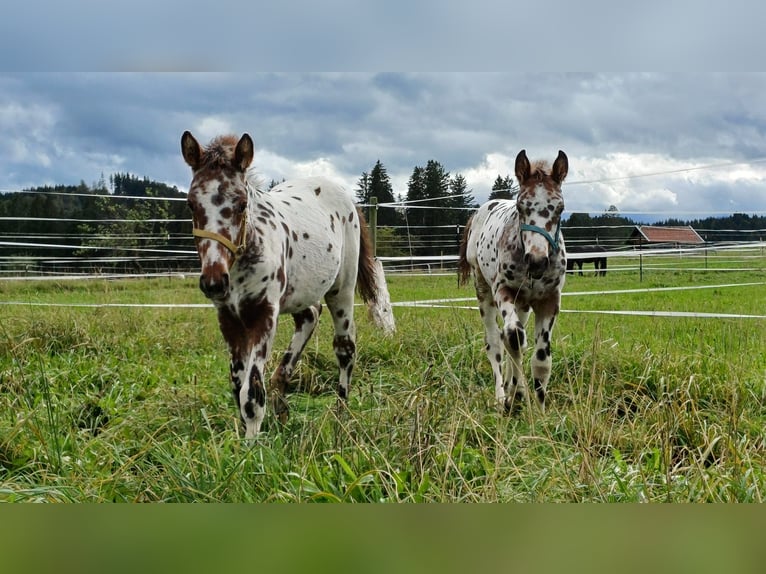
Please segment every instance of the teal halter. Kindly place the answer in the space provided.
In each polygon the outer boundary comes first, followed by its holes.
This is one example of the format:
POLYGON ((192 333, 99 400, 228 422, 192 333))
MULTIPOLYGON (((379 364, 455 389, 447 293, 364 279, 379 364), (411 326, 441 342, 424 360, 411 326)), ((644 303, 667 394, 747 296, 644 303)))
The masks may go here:
POLYGON ((521 224, 521 231, 530 231, 538 233, 542 235, 550 244, 554 252, 557 252, 559 249, 560 229, 561 225, 560 219, 553 237, 544 229, 540 227, 527 224, 521 224))

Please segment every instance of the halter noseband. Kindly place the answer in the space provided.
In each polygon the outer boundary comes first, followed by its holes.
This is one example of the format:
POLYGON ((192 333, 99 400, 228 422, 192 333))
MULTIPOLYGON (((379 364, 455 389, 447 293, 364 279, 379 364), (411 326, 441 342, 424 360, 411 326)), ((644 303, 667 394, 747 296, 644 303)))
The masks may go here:
POLYGON ((553 236, 544 229, 540 227, 532 225, 526 224, 521 224, 521 231, 530 231, 538 233, 542 235, 549 243, 556 253, 559 249, 559 245, 561 221, 559 220, 554 236, 553 236))
POLYGON ((192 232, 192 236, 204 239, 210 239, 216 241, 226 247, 232 254, 234 258, 233 265, 244 252, 246 247, 246 242, 247 232, 246 228, 247 222, 247 209, 243 213, 241 239, 239 245, 236 245, 231 241, 225 237, 217 233, 199 228, 193 228, 192 232))

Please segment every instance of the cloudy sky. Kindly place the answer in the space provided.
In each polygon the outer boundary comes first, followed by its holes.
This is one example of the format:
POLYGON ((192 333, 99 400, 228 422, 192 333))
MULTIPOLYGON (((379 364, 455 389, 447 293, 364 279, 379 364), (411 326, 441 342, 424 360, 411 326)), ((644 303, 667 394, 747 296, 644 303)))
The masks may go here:
POLYGON ((188 128, 203 142, 218 134, 250 132, 256 144, 255 166, 265 180, 322 174, 340 181, 352 192, 361 173, 381 160, 392 178, 395 194, 405 194, 407 181, 414 167, 435 158, 452 174, 463 173, 478 201, 485 199, 496 176, 513 174, 513 160, 522 147, 531 158, 554 159, 559 148, 567 153, 571 168, 565 188, 566 210, 599 213, 613 205, 624 213, 683 217, 711 213, 766 213, 766 75, 755 73, 584 74, 566 73, 283 73, 109 73, 7 74, 0 74, 0 189, 6 191, 47 184, 91 183, 118 170, 162 181, 186 190, 191 175, 180 154, 180 135, 188 128))

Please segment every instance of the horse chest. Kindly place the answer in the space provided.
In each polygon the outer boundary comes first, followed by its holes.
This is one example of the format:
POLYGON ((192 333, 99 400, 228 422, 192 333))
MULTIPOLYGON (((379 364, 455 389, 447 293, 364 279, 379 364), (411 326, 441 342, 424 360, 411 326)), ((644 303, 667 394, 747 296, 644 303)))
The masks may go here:
POLYGON ((505 260, 501 258, 490 276, 490 282, 495 293, 502 291, 511 294, 514 300, 524 304, 531 304, 538 301, 547 300, 563 283, 564 275, 561 266, 556 264, 539 279, 533 279, 529 277, 527 268, 515 259, 505 260))

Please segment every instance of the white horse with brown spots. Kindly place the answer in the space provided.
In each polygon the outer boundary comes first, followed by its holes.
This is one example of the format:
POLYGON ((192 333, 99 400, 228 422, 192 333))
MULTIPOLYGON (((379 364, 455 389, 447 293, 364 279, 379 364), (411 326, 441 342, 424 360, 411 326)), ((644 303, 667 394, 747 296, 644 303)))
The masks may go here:
POLYGON ((516 157, 515 170, 520 190, 515 200, 493 200, 483 205, 472 217, 465 229, 460 246, 459 267, 461 281, 465 283, 472 272, 485 332, 486 351, 494 376, 496 400, 510 412, 516 401, 526 397, 527 389, 523 366, 523 353, 527 344, 525 327, 531 311, 535 314, 535 352, 532 358, 532 373, 537 400, 543 409, 551 368, 551 339, 554 323, 560 308, 560 298, 566 271, 566 250, 560 231, 560 220, 564 207, 561 186, 568 172, 568 157, 561 151, 550 170, 545 162, 530 163, 523 149, 516 157), (503 374, 503 351, 508 351, 508 360, 503 374), (503 325, 498 329, 498 318, 503 325))
POLYGON ((259 191, 250 181, 248 169, 255 153, 250 135, 217 137, 203 148, 188 130, 181 138, 182 154, 193 175, 187 199, 193 218, 193 233, 201 263, 200 288, 216 307, 221 331, 231 353, 230 371, 232 390, 249 438, 259 432, 265 415, 266 391, 263 372, 271 351, 279 314, 292 314, 296 332, 271 379, 275 412, 283 422, 289 413, 285 397, 287 383, 305 346, 316 327, 324 299, 331 313, 335 332, 333 345, 340 371, 337 393, 346 400, 356 353, 356 331, 354 319, 354 294, 356 286, 377 324, 388 332, 394 332, 394 321, 382 267, 372 254, 366 222, 349 195, 339 186, 323 178, 310 178, 285 182, 267 192, 259 191))

